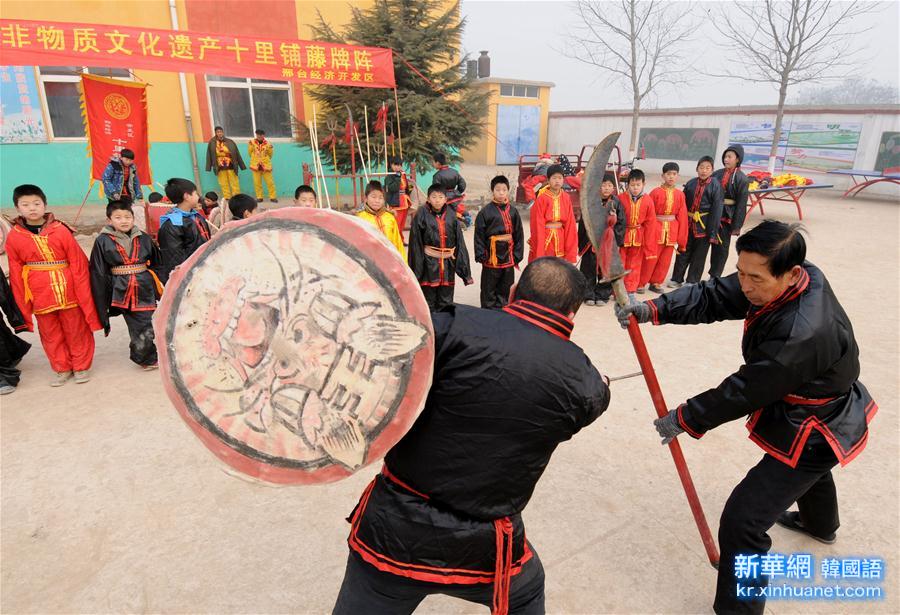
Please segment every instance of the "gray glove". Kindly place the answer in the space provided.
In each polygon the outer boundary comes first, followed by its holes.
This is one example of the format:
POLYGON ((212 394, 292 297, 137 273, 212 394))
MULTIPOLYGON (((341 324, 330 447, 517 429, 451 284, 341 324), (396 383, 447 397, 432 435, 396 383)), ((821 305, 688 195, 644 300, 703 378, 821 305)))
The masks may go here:
POLYGON ((676 410, 671 410, 663 417, 659 418, 654 421, 654 425, 658 433, 662 439, 661 444, 666 445, 676 438, 679 434, 685 432, 678 423, 676 410))
POLYGON ((623 329, 627 329, 630 315, 634 315, 638 323, 645 323, 649 321, 651 317, 651 311, 649 306, 644 302, 637 302, 633 301, 624 307, 620 307, 617 303, 614 308, 615 314, 619 322, 623 329))

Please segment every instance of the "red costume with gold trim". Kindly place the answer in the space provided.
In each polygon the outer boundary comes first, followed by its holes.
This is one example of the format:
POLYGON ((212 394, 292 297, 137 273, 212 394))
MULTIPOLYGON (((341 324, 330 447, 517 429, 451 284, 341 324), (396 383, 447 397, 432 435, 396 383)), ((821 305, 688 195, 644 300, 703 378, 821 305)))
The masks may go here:
POLYGON ((642 270, 645 265, 645 260, 650 260, 654 266, 657 257, 656 244, 656 214, 652 199, 647 194, 643 194, 635 200, 629 192, 625 191, 617 196, 625 212, 626 225, 624 242, 620 250, 621 259, 625 268, 629 272, 624 279, 625 286, 628 293, 632 293, 636 291, 640 284, 642 270))
POLYGON ((10 283, 16 303, 25 321, 24 330, 33 331, 32 315, 36 316, 41 341, 53 369, 57 372, 84 371, 91 367, 94 349, 93 332, 102 328, 92 299, 87 257, 76 241, 71 229, 48 213, 39 232, 34 233, 26 227, 24 219, 20 217, 15 220, 6 244, 10 271, 10 283))
POLYGON ((679 252, 684 252, 687 246, 688 228, 688 219, 684 192, 673 187, 659 186, 650 192, 648 196, 654 205, 656 217, 656 248, 657 256, 656 260, 645 260, 639 285, 643 286, 649 283, 659 285, 664 282, 670 266, 676 246, 679 252))
POLYGON ((555 196, 548 187, 540 191, 531 210, 528 263, 542 256, 552 256, 563 258, 573 264, 578 260, 578 249, 577 223, 568 194, 561 190, 555 196))

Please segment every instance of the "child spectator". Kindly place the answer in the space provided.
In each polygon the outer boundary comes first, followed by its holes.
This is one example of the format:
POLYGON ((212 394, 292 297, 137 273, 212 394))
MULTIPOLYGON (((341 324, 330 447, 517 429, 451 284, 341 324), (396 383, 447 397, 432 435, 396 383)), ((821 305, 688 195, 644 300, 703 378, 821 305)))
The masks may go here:
POLYGON ((216 192, 210 191, 204 195, 201 211, 205 217, 209 218, 213 211, 219 207, 219 203, 218 201, 219 197, 216 192))
POLYGON ((433 184, 427 191, 427 207, 420 207, 412 222, 410 234, 409 264, 421 286, 427 302, 432 311, 438 311, 453 304, 454 284, 456 274, 463 279, 466 285, 472 284, 469 256, 464 240, 461 225, 447 204, 443 189, 439 184, 433 184))
POLYGON ((723 210, 718 233, 720 243, 712 244, 711 250, 709 276, 714 277, 721 277, 729 254, 731 237, 739 235, 746 216, 746 207, 749 196, 749 179, 740 168, 744 153, 743 145, 735 144, 727 147, 723 153, 722 158, 724 168, 714 171, 713 180, 719 183, 723 189, 723 210))
POLYGON ((157 369, 157 357, 152 320, 158 299, 162 294, 165 277, 161 269, 159 249, 149 236, 135 226, 132 206, 127 200, 111 201, 106 207, 107 223, 95 241, 90 258, 91 288, 99 319, 106 335, 110 333, 110 317, 121 314, 126 324, 130 339, 130 360, 146 370, 157 369))
POLYGON ((161 255, 163 277, 168 278, 174 268, 180 265, 198 248, 210 239, 210 230, 206 221, 195 208, 200 200, 195 184, 189 180, 181 178, 172 178, 167 183, 165 188, 167 197, 175 206, 160 218, 160 227, 158 237, 161 255))
POLYGON ((258 200, 246 194, 240 193, 233 196, 228 202, 228 206, 232 219, 237 220, 242 220, 251 217, 257 213, 258 205, 258 200))
POLYGON ((565 174, 561 166, 553 165, 548 169, 547 184, 538 194, 531 211, 528 263, 542 256, 551 256, 563 258, 573 264, 577 261, 578 248, 577 231, 577 223, 569 196, 562 189, 565 174))
MULTIPOLYGON (((612 293, 612 287, 610 283, 601 282, 603 277, 596 253, 591 242, 582 216, 578 225, 579 252, 581 256, 580 269, 587 282, 585 294, 585 304, 590 306, 595 305, 605 305, 612 293)), ((616 220, 613 230, 617 248, 621 249, 624 242, 626 220, 624 210, 615 192, 616 181, 613 173, 606 172, 603 177, 600 188, 601 203, 607 211, 616 216, 616 220)))
POLYGON ((315 190, 311 187, 305 184, 297 187, 294 194, 294 205, 301 207, 309 207, 316 208, 318 207, 317 200, 317 196, 315 190))
MULTIPOLYGON (((646 260, 656 261, 655 235, 656 215, 652 200, 644 193, 645 175, 640 169, 633 169, 628 175, 628 189, 620 194, 618 198, 622 204, 626 223, 624 243, 620 250, 622 261, 625 268, 629 272, 624 279, 626 290, 630 295, 638 291, 642 269, 646 260)), ((642 288, 639 292, 644 292, 642 288)))
MULTIPOLYGON (((23 340, 7 327, 5 322, 0 317, 0 395, 6 395, 14 392, 20 380, 21 371, 17 368, 18 364, 31 347, 29 343, 23 340)), ((0 307, 14 331, 26 329, 26 323, 14 299, 5 274, 0 270, 0 307)))
POLYGON ((397 219, 399 228, 403 231, 411 203, 409 182, 406 174, 403 169, 403 162, 401 158, 392 156, 389 160, 391 174, 386 175, 384 184, 387 204, 391 209, 397 219))
POLYGON ((667 286, 674 288, 682 286, 687 270, 687 283, 696 285, 701 279, 710 245, 721 243, 717 231, 723 211, 724 192, 720 183, 712 179, 713 167, 713 159, 705 155, 697 162, 697 177, 688 181, 684 188, 689 230, 686 250, 676 256, 672 277, 667 286))
POLYGON ((36 317, 41 341, 52 368, 57 376, 50 386, 61 386, 74 376, 75 382, 79 384, 88 382, 94 351, 93 332, 102 328, 92 299, 87 258, 74 237, 73 230, 46 211, 46 197, 38 186, 25 184, 14 188, 13 199, 19 215, 14 221, 6 243, 10 272, 10 283, 16 303, 23 317, 25 330, 33 331, 32 315, 36 317))
POLYGON ((403 241, 396 219, 392 213, 386 209, 383 189, 381 183, 373 180, 368 183, 365 189, 365 200, 364 209, 356 215, 377 228, 399 252, 401 256, 405 256, 403 241))
POLYGON ((475 261, 482 264, 480 302, 482 308, 499 309, 507 305, 510 289, 514 281, 514 270, 524 258, 524 237, 522 221, 518 211, 510 204, 509 197, 510 186, 507 177, 497 176, 491 179, 492 201, 478 213, 475 223, 474 244, 475 261))
POLYGON ((667 162, 663 167, 663 184, 650 192, 649 196, 654 205, 656 215, 657 261, 646 260, 641 276, 640 287, 649 284, 649 290, 656 293, 664 293, 662 285, 668 272, 676 246, 679 253, 685 252, 687 244, 687 213, 684 192, 675 188, 679 178, 679 166, 674 162, 667 162))

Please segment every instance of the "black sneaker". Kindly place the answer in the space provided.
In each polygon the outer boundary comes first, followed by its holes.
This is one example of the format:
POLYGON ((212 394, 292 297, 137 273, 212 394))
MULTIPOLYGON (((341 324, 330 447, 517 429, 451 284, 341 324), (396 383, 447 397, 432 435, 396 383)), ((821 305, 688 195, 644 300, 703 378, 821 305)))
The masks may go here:
POLYGON ((257 198, 257 203, 262 203, 264 199, 260 198, 257 198))
POLYGON ((274 203, 278 203, 278 199, 274 198, 273 198, 269 200, 271 201, 270 202, 274 203))
POLYGON ((659 294, 663 294, 665 291, 663 287, 661 285, 651 284, 648 288, 651 292, 659 294))
POLYGON ((800 519, 800 514, 796 511, 787 511, 780 514, 776 521, 777 524, 787 529, 804 534, 824 544, 834 544, 836 540, 836 535, 834 532, 825 536, 819 536, 812 533, 805 527, 800 519))

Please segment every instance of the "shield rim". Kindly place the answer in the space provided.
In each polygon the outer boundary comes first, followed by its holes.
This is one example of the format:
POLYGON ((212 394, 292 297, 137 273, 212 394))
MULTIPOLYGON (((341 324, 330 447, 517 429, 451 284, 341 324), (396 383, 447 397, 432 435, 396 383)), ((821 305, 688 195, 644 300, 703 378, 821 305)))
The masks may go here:
POLYGON ((392 281, 399 301, 408 315, 426 328, 427 338, 424 345, 415 353, 406 391, 420 391, 415 395, 404 395, 394 417, 369 443, 363 464, 353 472, 336 463, 312 470, 277 466, 247 456, 219 438, 198 421, 179 392, 174 381, 168 342, 169 315, 176 301, 175 292, 164 292, 154 315, 154 329, 157 342, 160 371, 167 396, 182 419, 210 452, 232 469, 254 479, 275 484, 322 484, 347 478, 383 457, 411 427, 423 409, 431 384, 435 352, 434 345, 434 332, 428 307, 417 281, 405 261, 380 233, 355 217, 329 210, 302 208, 286 208, 267 212, 244 220, 230 223, 196 251, 179 267, 173 271, 166 286, 175 289, 183 283, 190 269, 208 252, 220 244, 230 240, 234 230, 248 225, 259 226, 272 219, 311 224, 353 245, 392 281), (399 269, 405 272, 398 281, 393 274, 399 269))

